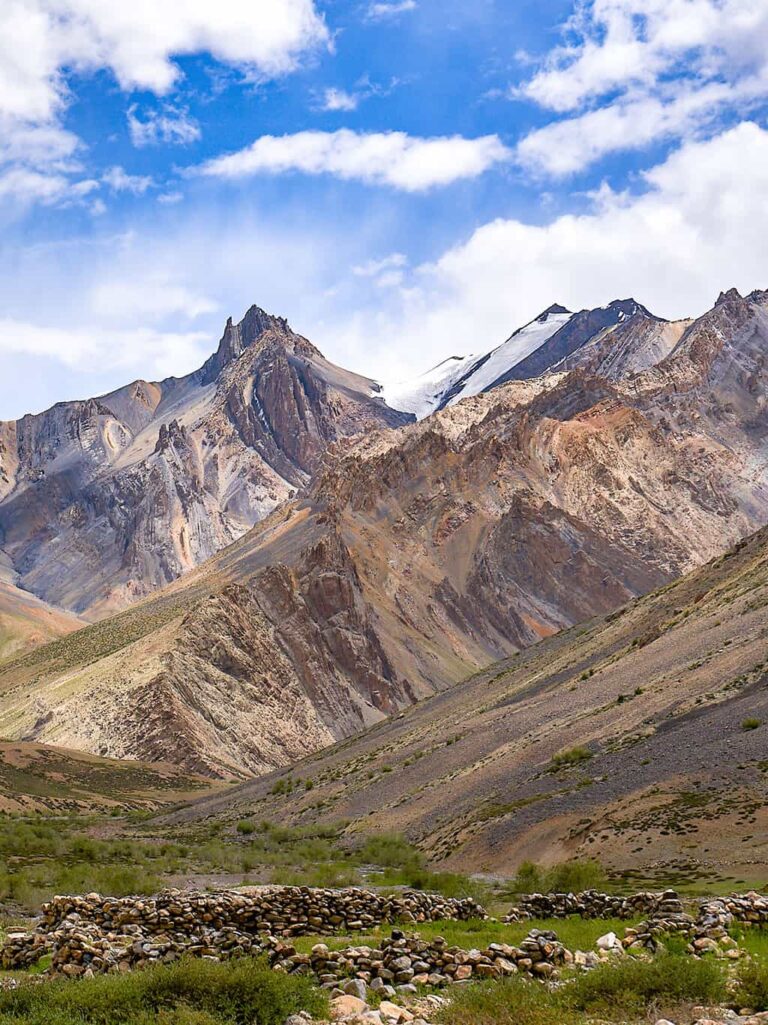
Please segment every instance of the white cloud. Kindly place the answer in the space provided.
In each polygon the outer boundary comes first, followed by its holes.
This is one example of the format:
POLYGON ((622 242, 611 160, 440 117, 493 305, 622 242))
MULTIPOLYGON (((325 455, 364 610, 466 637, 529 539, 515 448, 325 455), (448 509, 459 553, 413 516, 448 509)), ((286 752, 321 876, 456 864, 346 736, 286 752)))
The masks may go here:
POLYGON ((201 138, 201 130, 199 124, 186 110, 166 104, 159 110, 147 111, 142 118, 137 115, 137 107, 134 103, 128 110, 127 117, 130 139, 136 147, 162 144, 189 144, 201 138))
MULTIPOLYGON (((71 73, 90 73, 107 68, 123 90, 145 90, 165 96, 182 76, 176 57, 205 52, 256 79, 294 71, 304 53, 329 42, 329 32, 311 0, 221 0, 213 5, 207 0, 133 0, 129 3, 113 3, 102 0, 1 0, 0 17, 0 173, 15 172, 4 188, 3 195, 19 194, 22 174, 26 176, 25 196, 53 202, 72 199, 73 192, 61 182, 62 175, 77 175, 77 168, 48 167, 48 161, 73 154, 78 140, 61 127, 61 118, 70 98, 67 77, 71 73), (46 139, 53 152, 45 154, 46 139)), ((138 146, 158 141, 189 142, 200 130, 185 112, 170 108, 129 124, 138 146)))
POLYGON ((85 179, 74 183, 62 174, 46 173, 24 166, 11 166, 0 171, 0 202, 5 201, 23 205, 37 202, 48 204, 63 202, 73 202, 81 199, 98 187, 98 182, 89 179, 85 179))
POLYGON ((91 313, 98 321, 135 323, 152 321, 157 322, 163 318, 177 315, 191 321, 205 314, 218 311, 218 304, 207 296, 198 294, 188 287, 172 280, 166 275, 158 275, 139 277, 129 280, 118 278, 98 283, 91 290, 87 305, 91 313))
POLYGON ((544 225, 500 218, 479 228, 463 243, 446 251, 436 262, 413 269, 396 295, 385 293, 386 303, 374 301, 358 313, 329 324, 312 339, 336 358, 343 356, 360 370, 381 377, 405 377, 411 372, 420 372, 449 355, 489 349, 556 300, 573 309, 603 305, 610 300, 633 295, 659 315, 672 318, 699 314, 711 306, 719 291, 736 284, 743 292, 768 285, 765 240, 768 230, 768 130, 747 122, 708 141, 688 143, 646 174, 644 193, 634 196, 603 187, 588 214, 561 216, 544 225))
POLYGON ((182 74, 173 58, 206 51, 219 60, 260 75, 278 75, 295 69, 302 52, 328 41, 328 32, 311 0, 259 0, 258 6, 247 0, 221 0, 213 6, 208 0, 136 0, 122 4, 90 0, 3 0, 0 15, 0 110, 26 121, 43 122, 52 119, 66 100, 66 86, 61 73, 65 67, 90 72, 104 67, 112 71, 123 90, 141 89, 165 95, 182 74))
POLYGON ((479 175, 495 165, 509 159, 511 154, 496 135, 470 139, 457 136, 428 138, 413 137, 401 132, 359 133, 344 129, 334 132, 307 131, 279 137, 263 136, 246 149, 210 160, 197 169, 198 173, 216 178, 235 179, 261 173, 278 174, 296 171, 308 174, 330 174, 342 179, 389 186, 411 192, 421 191, 479 175))
POLYGON ((611 152, 641 148, 658 140, 689 138, 713 127, 724 113, 737 112, 741 117, 753 104, 768 97, 768 4, 761 0, 584 0, 565 27, 572 42, 549 53, 542 67, 518 92, 556 113, 573 115, 531 133, 519 146, 518 155, 524 165, 553 174, 564 174, 579 170, 611 152))
POLYGON ((383 272, 395 269, 402 269, 408 265, 408 259, 406 255, 402 253, 396 252, 378 260, 372 260, 360 265, 354 266, 352 269, 353 274, 360 277, 376 277, 383 272))
POLYGON ((332 87, 325 89, 321 109, 327 111, 354 111, 358 107, 361 98, 360 94, 350 93, 344 90, 332 87))
POLYGON ((367 10, 367 18, 376 21, 384 20, 394 18, 403 13, 411 11, 417 8, 416 0, 384 0, 380 2, 374 2, 370 4, 367 10))
POLYGON ((641 149, 656 141, 697 134, 716 121, 717 114, 733 100, 731 90, 722 84, 715 83, 698 89, 682 88, 676 98, 668 102, 646 95, 590 111, 578 117, 556 121, 529 134, 517 146, 517 157, 523 165, 533 170, 561 176, 576 172, 615 151, 641 149))
POLYGON ((76 368, 90 361, 108 360, 114 369, 132 371, 139 365, 148 377, 161 378, 176 373, 190 371, 200 364, 210 342, 207 332, 164 332, 146 328, 124 329, 64 328, 44 326, 15 319, 0 318, 0 353, 30 355, 35 357, 52 359, 69 368, 76 368))
POLYGON ((152 176, 130 175, 120 166, 114 166, 102 175, 102 181, 115 192, 127 191, 137 195, 143 194, 155 184, 152 176))

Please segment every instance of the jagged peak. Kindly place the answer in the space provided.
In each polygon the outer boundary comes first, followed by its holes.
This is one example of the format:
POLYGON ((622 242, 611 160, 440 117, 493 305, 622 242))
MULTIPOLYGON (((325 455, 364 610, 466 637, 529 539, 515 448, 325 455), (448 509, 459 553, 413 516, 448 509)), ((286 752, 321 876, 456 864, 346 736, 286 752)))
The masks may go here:
POLYGON ((211 383, 227 365, 236 359, 267 332, 271 331, 280 336, 292 337, 292 332, 286 318, 269 314, 260 307, 254 304, 246 312, 241 320, 236 325, 230 315, 227 319, 223 334, 216 351, 203 366, 201 376, 203 383, 211 383))
POLYGON ((558 303, 554 303, 551 305, 535 318, 536 322, 543 322, 547 320, 549 316, 554 315, 572 313, 566 307, 558 303))
POLYGON ((617 299, 612 301, 604 308, 614 310, 627 315, 631 316, 639 313, 645 316, 654 317, 654 315, 642 304, 632 297, 624 299, 617 299))
POLYGON ((742 298, 737 288, 733 287, 724 292, 721 291, 716 301, 715 305, 716 307, 728 302, 740 301, 742 298))

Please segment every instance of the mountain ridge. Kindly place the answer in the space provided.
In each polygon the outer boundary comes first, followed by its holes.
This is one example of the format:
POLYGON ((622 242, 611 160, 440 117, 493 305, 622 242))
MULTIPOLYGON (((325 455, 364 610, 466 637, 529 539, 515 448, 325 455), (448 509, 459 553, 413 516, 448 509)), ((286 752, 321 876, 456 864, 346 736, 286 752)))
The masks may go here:
MULTIPOLYGON (((768 434, 764 355, 768 350, 768 303, 758 295, 724 302, 691 325, 661 362, 638 372, 603 374, 605 335, 594 345, 593 363, 530 380, 512 381, 403 427, 366 432, 333 445, 309 484, 227 548, 132 609, 67 640, 71 658, 56 644, 0 669, 0 732, 124 757, 165 758, 171 737, 187 769, 234 777, 275 768, 453 685, 473 672, 591 616, 599 616, 697 566, 765 523, 768 434), (162 695, 162 707, 149 730, 153 695, 162 695)), ((629 317, 623 330, 641 350, 647 341, 629 317)))

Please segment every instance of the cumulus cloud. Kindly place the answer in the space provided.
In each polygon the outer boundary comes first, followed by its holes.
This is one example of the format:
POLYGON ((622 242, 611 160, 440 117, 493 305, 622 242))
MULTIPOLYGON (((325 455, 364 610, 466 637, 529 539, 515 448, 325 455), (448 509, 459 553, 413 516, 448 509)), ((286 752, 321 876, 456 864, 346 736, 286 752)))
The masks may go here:
POLYGON ((43 122, 53 117, 66 100, 66 85, 62 76, 63 68, 91 71, 107 67, 124 90, 140 89, 166 95, 182 74, 174 58, 208 51, 214 58, 261 75, 278 75, 294 69, 303 51, 328 41, 328 32, 311 0, 261 0, 257 6, 247 0, 221 0, 213 6, 206 0, 166 0, 161 5, 149 0, 133 0, 128 4, 103 3, 92 0, 4 0, 0 15, 0 109, 26 122, 43 122))
POLYGON ((217 178, 236 179, 257 174, 279 174, 297 172, 314 175, 329 174, 344 180, 354 180, 376 185, 386 185, 409 192, 418 192, 464 179, 477 177, 492 167, 509 159, 512 155, 496 134, 469 140, 459 136, 427 138, 414 137, 402 132, 360 133, 343 129, 335 132, 308 131, 282 136, 262 136, 246 149, 210 160, 196 169, 199 174, 217 178))
POLYGON ((383 378, 421 371, 449 355, 489 349, 556 300, 573 309, 602 305, 613 299, 633 295, 659 315, 673 318, 699 314, 711 306, 719 290, 735 285, 743 291, 768 286, 768 269, 765 262, 765 238, 768 231, 768 130, 748 121, 710 140, 686 144, 644 175, 645 187, 638 196, 601 188, 587 214, 561 216, 544 225, 499 218, 477 229, 466 241, 447 250, 436 262, 416 267, 405 279, 395 301, 388 292, 388 305, 372 305, 346 320, 331 325, 314 340, 358 363, 358 368, 383 378))
POLYGON ((547 109, 565 117, 529 134, 518 147, 520 162, 532 169, 557 175, 578 171, 611 152, 642 148, 658 140, 683 139, 712 129, 723 114, 736 111, 740 114, 768 96, 768 5, 747 0, 585 0, 565 26, 569 42, 551 52, 537 72, 517 91, 547 109))
POLYGON ((409 261, 406 255, 402 253, 396 252, 388 255, 378 260, 371 260, 359 265, 354 266, 352 269, 353 274, 359 277, 375 277, 385 271, 389 271, 395 269, 401 269, 407 266, 409 261))
MULTIPOLYGON (((69 100, 67 76, 70 72, 90 73, 107 68, 123 90, 146 90, 161 96, 167 94, 182 76, 176 58, 204 52, 258 79, 293 71, 306 51, 328 43, 329 33, 312 0, 261 0, 257 6, 249 0, 221 0, 213 6, 206 0, 133 0, 128 4, 81 0, 3 0, 0 11, 0 173, 6 177, 3 195, 18 194, 51 202, 77 198, 65 178, 79 173, 77 168, 50 167, 50 161, 73 154, 78 140, 61 127, 61 118, 69 100), (43 152, 46 135, 54 151, 43 152)), ((129 123, 137 144, 191 141, 199 130, 183 111, 169 109, 129 123)))
POLYGON ((74 202, 82 199, 98 187, 98 182, 90 179, 83 179, 74 183, 63 174, 43 172, 26 166, 11 166, 0 171, 0 201, 7 200, 23 205, 36 202, 48 205, 63 202, 74 202))

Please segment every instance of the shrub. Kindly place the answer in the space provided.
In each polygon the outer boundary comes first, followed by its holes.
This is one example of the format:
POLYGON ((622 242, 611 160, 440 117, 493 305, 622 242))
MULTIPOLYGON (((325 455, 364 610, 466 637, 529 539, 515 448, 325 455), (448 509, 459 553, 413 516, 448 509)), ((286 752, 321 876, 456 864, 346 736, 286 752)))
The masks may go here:
POLYGON ((582 746, 578 746, 573 748, 562 751, 554 755, 551 762, 551 770, 555 771, 577 765, 592 758, 594 754, 587 748, 582 746))
POLYGON ((768 1010, 768 964, 764 959, 756 960, 748 959, 739 964, 738 977, 737 1003, 741 1006, 748 1007, 758 1012, 768 1010))
POLYGON ((289 1015, 304 1009, 321 1018, 327 1008, 325 996, 306 979, 275 973, 253 959, 243 958, 224 963, 187 959, 172 965, 149 968, 122 976, 104 976, 72 983, 66 982, 24 987, 0 993, 0 1023, 11 1025, 169 1025, 281 1025, 289 1015))
POLYGON ((544 869, 530 861, 522 862, 513 883, 513 890, 518 893, 549 892, 576 892, 605 886, 607 879, 604 868, 596 860, 586 859, 567 862, 555 865, 548 869, 544 869))
POLYGON ((384 833, 379 835, 368 837, 358 852, 358 860, 365 864, 370 864, 386 868, 421 869, 424 865, 424 856, 401 834, 384 833))
POLYGON ((239 834, 246 835, 251 835, 256 831, 256 827, 254 823, 248 820, 242 820, 237 823, 236 829, 239 834))
POLYGON ((544 874, 540 867, 530 860, 526 860, 519 866, 517 874, 513 882, 513 888, 516 893, 529 893, 542 892, 547 888, 544 879, 544 874))
POLYGON ((405 873, 405 882, 410 888, 438 893, 447 898, 454 898, 458 899, 471 898, 482 904, 489 896, 489 887, 481 882, 465 875, 447 872, 437 873, 424 870, 405 873))
POLYGON ((745 731, 750 731, 759 728, 762 724, 762 720, 754 717, 748 717, 743 720, 740 727, 745 731))
POLYGON ((295 886, 312 886, 324 888, 340 888, 359 885, 361 880, 355 868, 346 863, 321 863, 316 865, 309 865, 304 868, 276 868, 271 875, 271 881, 282 885, 295 886))
POLYGON ((600 888, 606 884, 607 879, 605 871, 597 860, 587 859, 585 860, 575 860, 554 866, 546 873, 546 888, 548 892, 578 892, 583 890, 600 888))
POLYGON ((726 978, 720 966, 712 961, 697 960, 689 956, 667 953, 647 962, 628 957, 617 963, 606 963, 574 979, 567 992, 568 1001, 575 1010, 597 1013, 639 1013, 651 1008, 685 1002, 714 1006, 726 997, 726 978))
POLYGON ((481 983, 452 990, 450 1003, 439 1011, 438 1021, 444 1025, 568 1025, 576 1019, 575 1015, 565 1004, 559 993, 553 992, 537 982, 515 977, 501 981, 481 983))

